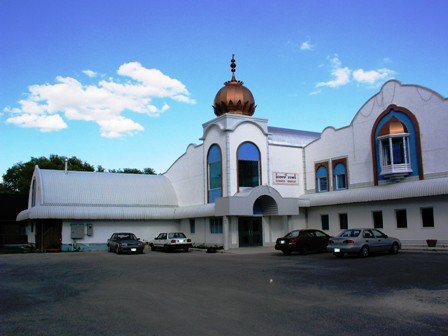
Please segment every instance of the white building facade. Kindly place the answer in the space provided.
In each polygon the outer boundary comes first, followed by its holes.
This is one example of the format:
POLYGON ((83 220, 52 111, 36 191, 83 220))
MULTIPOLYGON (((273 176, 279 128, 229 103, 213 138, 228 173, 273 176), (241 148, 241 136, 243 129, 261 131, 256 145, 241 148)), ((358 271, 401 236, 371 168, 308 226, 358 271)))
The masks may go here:
POLYGON ((163 175, 141 175, 45 170, 36 167, 31 186, 28 209, 19 214, 18 220, 27 220, 29 241, 44 249, 60 244, 63 250, 69 250, 75 244, 83 249, 105 249, 107 239, 113 232, 130 231, 145 240, 151 240, 160 232, 183 231, 199 245, 229 248, 275 245, 275 239, 295 228, 318 228, 334 236, 347 227, 375 227, 401 239, 403 244, 424 245, 427 239, 437 239, 440 244, 448 244, 448 118, 448 101, 437 93, 421 86, 403 85, 396 81, 388 81, 378 93, 364 104, 348 126, 338 129, 328 127, 321 133, 270 127, 267 119, 254 117, 255 101, 249 89, 235 79, 235 61, 231 59, 232 79, 217 93, 214 103, 215 118, 203 124, 203 132, 200 144, 188 146, 186 151, 163 175))

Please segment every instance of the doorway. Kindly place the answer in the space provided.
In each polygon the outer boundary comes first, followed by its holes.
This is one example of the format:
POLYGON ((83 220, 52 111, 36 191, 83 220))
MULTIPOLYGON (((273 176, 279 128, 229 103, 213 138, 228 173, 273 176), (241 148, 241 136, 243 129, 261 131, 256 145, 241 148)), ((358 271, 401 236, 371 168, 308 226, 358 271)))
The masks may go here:
POLYGON ((239 247, 243 247, 262 246, 262 218, 250 217, 244 218, 239 218, 238 223, 239 243, 239 247))

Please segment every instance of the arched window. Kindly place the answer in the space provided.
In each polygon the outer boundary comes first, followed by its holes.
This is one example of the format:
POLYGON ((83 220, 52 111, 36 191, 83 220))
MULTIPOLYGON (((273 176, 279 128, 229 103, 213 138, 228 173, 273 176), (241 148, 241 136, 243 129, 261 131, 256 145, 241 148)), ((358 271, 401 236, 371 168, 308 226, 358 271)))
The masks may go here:
POLYGON ((346 166, 343 162, 339 162, 334 165, 333 172, 333 186, 334 190, 340 190, 347 189, 347 181, 346 166))
POLYGON ((249 188, 258 186, 261 184, 260 173, 260 153, 258 149, 254 144, 249 142, 245 142, 239 146, 237 155, 238 161, 238 185, 239 189, 249 188))
POLYGON ((316 172, 316 191, 319 192, 324 192, 328 191, 328 172, 327 165, 322 164, 317 167, 316 172))
POLYGON ((421 180, 423 177, 421 159, 420 140, 419 129, 417 121, 411 112, 395 106, 392 106, 380 116, 375 124, 372 134, 372 146, 374 149, 374 161, 376 173, 374 177, 376 185, 380 180, 399 180, 409 176, 418 176, 421 180))
POLYGON ((222 165, 221 150, 218 145, 215 144, 210 147, 207 158, 208 170, 208 203, 214 203, 217 197, 222 197, 222 165))

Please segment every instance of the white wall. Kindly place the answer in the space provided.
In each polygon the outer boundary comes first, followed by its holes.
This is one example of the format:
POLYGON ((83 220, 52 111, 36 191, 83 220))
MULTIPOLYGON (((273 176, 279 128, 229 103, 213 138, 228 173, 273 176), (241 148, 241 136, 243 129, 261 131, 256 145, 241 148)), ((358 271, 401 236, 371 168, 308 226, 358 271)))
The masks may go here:
POLYGON ((339 224, 339 213, 348 213, 348 228, 363 227, 374 227, 372 211, 382 211, 383 215, 383 231, 387 234, 398 238, 405 244, 412 244, 425 245, 426 239, 438 239, 441 244, 448 244, 448 208, 446 205, 448 200, 448 196, 430 197, 423 199, 392 200, 383 202, 359 203, 335 206, 319 207, 310 208, 308 214, 308 227, 322 230, 320 216, 323 214, 329 214, 329 224, 330 228, 327 233, 334 236, 341 232, 339 224), (421 210, 423 207, 433 207, 435 228, 426 228, 422 227, 421 210), (397 228, 395 213, 396 209, 406 209, 407 217, 407 228, 397 228))
POLYGON ((197 146, 193 145, 189 145, 185 154, 178 158, 178 159, 169 169, 164 175, 170 179, 177 195, 179 206, 197 205, 206 203, 205 184, 204 172, 205 166, 203 150, 204 150, 202 145, 197 146))
POLYGON ((175 231, 179 230, 179 225, 177 221, 98 221, 71 221, 65 220, 62 225, 62 244, 66 245, 74 243, 71 237, 71 224, 90 223, 93 225, 93 236, 87 236, 86 226, 85 229, 85 234, 83 239, 77 239, 76 242, 80 245, 85 245, 106 244, 109 237, 115 232, 132 232, 139 238, 142 240, 149 241, 156 237, 160 232, 175 231))

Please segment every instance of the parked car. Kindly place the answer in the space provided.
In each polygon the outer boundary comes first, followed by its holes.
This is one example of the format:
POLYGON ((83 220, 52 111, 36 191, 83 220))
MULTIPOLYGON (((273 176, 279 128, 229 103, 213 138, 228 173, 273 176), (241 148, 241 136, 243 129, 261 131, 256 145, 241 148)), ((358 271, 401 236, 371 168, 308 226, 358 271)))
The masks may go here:
POLYGON ((170 232, 168 233, 161 233, 152 241, 150 243, 151 250, 153 251, 157 249, 161 249, 167 252, 172 251, 178 249, 182 249, 187 253, 191 247, 193 243, 191 239, 186 237, 185 233, 179 232, 170 232))
POLYGON ((369 254, 379 252, 388 252, 392 254, 397 254, 401 246, 400 240, 396 238, 390 237, 377 229, 367 228, 356 228, 343 231, 338 237, 331 238, 327 247, 327 250, 331 252, 338 257, 343 257, 345 253, 352 254, 357 254, 363 257, 369 256, 369 254))
POLYGON ((111 237, 107 240, 108 252, 114 252, 118 254, 124 252, 128 252, 143 253, 144 247, 144 243, 139 240, 133 233, 125 232, 118 233, 113 233, 111 237))
POLYGON ((303 230, 295 230, 290 232, 283 237, 277 238, 275 246, 275 250, 279 250, 288 255, 292 253, 290 252, 296 251, 303 254, 312 251, 318 252, 322 251, 326 251, 326 249, 330 236, 322 231, 313 229, 305 229, 303 230))

